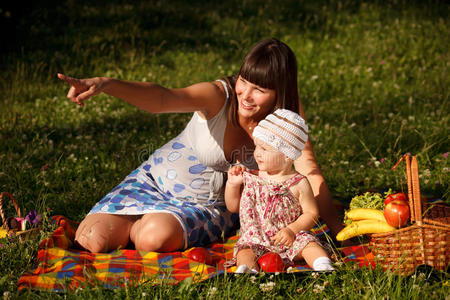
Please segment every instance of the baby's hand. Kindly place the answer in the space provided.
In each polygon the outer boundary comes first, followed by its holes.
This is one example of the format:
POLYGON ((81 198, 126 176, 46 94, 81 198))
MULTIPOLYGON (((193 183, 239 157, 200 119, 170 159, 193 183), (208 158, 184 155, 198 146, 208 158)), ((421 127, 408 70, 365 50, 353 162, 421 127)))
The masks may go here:
POLYGON ((228 171, 228 178, 227 183, 235 185, 242 185, 243 181, 243 172, 247 169, 243 166, 239 165, 234 165, 236 166, 232 166, 228 171))
POLYGON ((289 228, 285 227, 276 234, 275 236, 271 237, 271 240, 274 245, 283 245, 287 247, 291 247, 294 241, 296 236, 294 232, 289 228))

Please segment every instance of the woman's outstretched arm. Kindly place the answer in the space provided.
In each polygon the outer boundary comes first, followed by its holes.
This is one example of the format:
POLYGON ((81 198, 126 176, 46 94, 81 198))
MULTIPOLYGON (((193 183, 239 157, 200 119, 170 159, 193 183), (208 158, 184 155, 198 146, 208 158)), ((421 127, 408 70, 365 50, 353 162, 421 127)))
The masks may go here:
MULTIPOLYGON (((321 171, 317 163, 310 140, 309 139, 299 159, 294 162, 295 168, 298 172, 306 176, 310 183, 319 208, 319 215, 325 222, 334 237, 343 227, 342 223, 339 217, 336 209, 333 203, 332 196, 321 171)), ((304 110, 300 102, 300 115, 304 118, 304 110)))
POLYGON ((62 74, 58 74, 58 78, 68 83, 70 87, 67 98, 83 107, 85 101, 92 97, 101 93, 105 93, 123 100, 139 108, 151 113, 178 112, 189 112, 200 111, 206 119, 216 114, 221 108, 225 100, 223 88, 217 84, 209 82, 198 83, 185 88, 173 89, 166 88, 157 84, 148 82, 143 82, 127 81, 103 77, 99 77, 84 79, 73 78, 62 74))

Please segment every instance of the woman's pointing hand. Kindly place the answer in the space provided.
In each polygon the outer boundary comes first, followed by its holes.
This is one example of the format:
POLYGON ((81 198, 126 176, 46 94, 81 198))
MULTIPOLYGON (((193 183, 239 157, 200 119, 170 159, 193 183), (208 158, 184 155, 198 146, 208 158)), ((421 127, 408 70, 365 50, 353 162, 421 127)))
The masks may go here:
POLYGON ((84 101, 92 97, 93 96, 97 95, 103 91, 106 80, 103 78, 98 77, 86 79, 78 79, 74 78, 58 73, 58 78, 64 81, 70 85, 70 88, 68 92, 67 97, 69 99, 73 102, 81 106, 84 106, 84 101))

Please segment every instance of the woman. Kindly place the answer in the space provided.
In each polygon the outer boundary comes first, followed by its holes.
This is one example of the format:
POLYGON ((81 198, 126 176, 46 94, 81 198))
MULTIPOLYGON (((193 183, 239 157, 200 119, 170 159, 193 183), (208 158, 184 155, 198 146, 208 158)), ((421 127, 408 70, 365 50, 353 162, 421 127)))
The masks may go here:
MULTIPOLYGON (((78 227, 75 240, 82 247, 92 252, 107 252, 127 245, 131 240, 137 250, 162 252, 180 250, 188 247, 206 245, 229 233, 238 223, 238 217, 226 210, 223 193, 226 172, 231 165, 238 162, 250 168, 257 168, 252 154, 254 147, 252 136, 253 128, 270 113, 281 107, 304 114, 298 96, 296 59, 291 49, 285 44, 275 39, 267 39, 255 45, 245 58, 237 77, 210 82, 204 82, 180 89, 168 89, 153 83, 132 82, 102 77, 86 79, 77 79, 58 74, 59 78, 71 85, 67 97, 72 101, 82 106, 87 99, 102 92, 121 99, 135 106, 151 113, 184 112, 194 112, 193 117, 181 134, 155 152, 106 196, 98 202, 78 227)), ((295 164, 297 171, 306 175, 311 182, 321 215, 334 235, 340 230, 341 225, 331 200, 331 196, 316 162, 310 142, 308 142, 303 154, 295 164)))

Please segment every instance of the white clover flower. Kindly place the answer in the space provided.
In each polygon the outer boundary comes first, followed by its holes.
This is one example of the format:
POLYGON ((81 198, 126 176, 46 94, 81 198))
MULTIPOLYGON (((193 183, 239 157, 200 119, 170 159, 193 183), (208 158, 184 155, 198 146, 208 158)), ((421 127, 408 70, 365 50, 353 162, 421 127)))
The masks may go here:
POLYGON ((316 279, 319 277, 319 273, 317 272, 313 272, 312 271, 311 276, 316 279))
POLYGON ((325 287, 319 284, 315 284, 314 287, 314 289, 318 290, 319 292, 323 292, 324 288, 325 287))
POLYGON ((208 297, 210 297, 214 296, 217 292, 217 288, 215 287, 211 287, 208 291, 208 297))
POLYGON ((271 281, 272 282, 262 283, 261 283, 259 287, 260 287, 260 289, 264 292, 268 292, 272 290, 273 290, 273 289, 275 285, 275 283, 271 281))
POLYGON ((252 276, 249 278, 250 282, 255 283, 256 281, 256 277, 254 276, 252 276))

